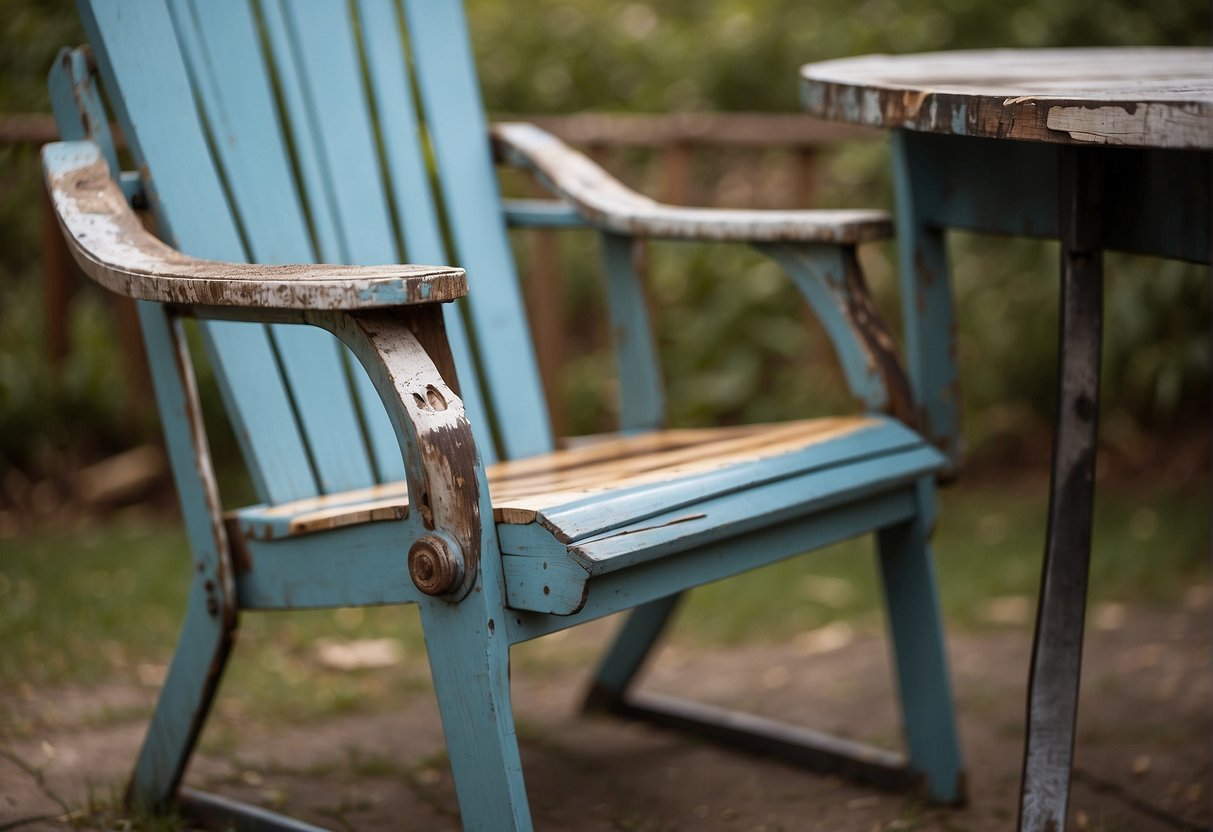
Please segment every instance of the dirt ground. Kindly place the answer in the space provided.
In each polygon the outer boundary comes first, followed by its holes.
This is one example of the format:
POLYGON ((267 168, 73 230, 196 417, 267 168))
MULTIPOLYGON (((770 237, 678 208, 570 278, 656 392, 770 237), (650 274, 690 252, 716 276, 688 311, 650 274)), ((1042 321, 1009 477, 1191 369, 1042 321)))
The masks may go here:
MULTIPOLYGON (((968 774, 969 804, 961 809, 926 807, 910 796, 887 794, 705 744, 690 737, 608 718, 584 717, 576 709, 585 673, 515 673, 514 694, 524 764, 536 827, 542 830, 748 830, 1011 830, 1016 814, 1029 635, 1017 629, 953 635, 949 644, 968 774)), ((1210 827, 1211 743, 1213 736, 1213 630, 1208 589, 1197 588, 1174 610, 1121 608, 1095 618, 1087 634, 1075 778, 1068 829, 1166 830, 1210 827)), ((457 810, 433 696, 421 692, 392 712, 275 729, 249 725, 229 747, 200 754, 187 774, 187 784, 269 807, 330 828, 346 830, 457 830, 457 810)), ((746 709, 865 741, 894 746, 899 740, 884 640, 862 635, 851 638, 804 638, 788 644, 702 652, 668 648, 646 679, 648 688, 746 709)), ((63 812, 55 797, 75 810, 119 793, 143 733, 152 690, 133 681, 130 686, 38 692, 31 698, 3 692, 8 708, 35 714, 54 709, 58 727, 34 738, 5 742, 0 761, 0 829, 59 830, 66 820, 21 820, 63 812)), ((593 643, 608 637, 609 622, 582 628, 566 638, 593 643)), ((113 825, 113 816, 76 814, 75 823, 89 827, 113 825)))

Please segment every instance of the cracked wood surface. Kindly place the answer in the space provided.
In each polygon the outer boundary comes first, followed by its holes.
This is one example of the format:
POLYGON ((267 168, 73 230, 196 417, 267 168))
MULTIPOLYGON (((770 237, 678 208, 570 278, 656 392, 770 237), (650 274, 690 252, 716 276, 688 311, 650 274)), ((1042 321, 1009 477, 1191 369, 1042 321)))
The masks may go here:
POLYGON ((594 227, 620 234, 665 238, 745 242, 788 242, 853 243, 890 238, 893 230, 889 214, 879 210, 748 210, 692 208, 662 204, 626 187, 587 157, 533 124, 499 123, 490 128, 496 154, 502 162, 534 172, 550 190, 568 202, 594 227))
POLYGON ((106 288, 131 298, 170 303, 293 309, 357 309, 451 301, 466 294, 466 277, 462 269, 438 266, 402 265, 359 266, 337 265, 259 265, 231 263, 193 258, 168 246, 146 230, 116 184, 98 147, 90 142, 66 142, 46 146, 43 151, 43 163, 48 189, 71 253, 86 274, 106 288))
POLYGON ((975 136, 1077 144, 1100 144, 1183 149, 1213 149, 1213 49, 1202 47, 968 50, 898 56, 874 55, 808 64, 801 69, 805 107, 810 114, 851 124, 975 136))

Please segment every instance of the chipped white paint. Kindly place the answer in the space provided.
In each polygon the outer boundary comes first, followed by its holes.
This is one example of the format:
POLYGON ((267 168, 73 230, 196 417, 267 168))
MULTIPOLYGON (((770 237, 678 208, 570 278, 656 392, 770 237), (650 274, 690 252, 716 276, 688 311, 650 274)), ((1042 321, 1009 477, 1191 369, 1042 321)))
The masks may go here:
POLYGON ((797 211, 704 209, 665 205, 630 190, 589 159, 541 129, 524 123, 502 123, 492 127, 495 150, 502 161, 533 171, 552 191, 570 203, 593 226, 620 234, 682 239, 752 242, 798 242, 849 243, 888 238, 893 231, 888 213, 875 210, 817 210, 797 211))
POLYGON ((478 581, 482 547, 482 514, 491 517, 491 506, 485 493, 482 506, 481 484, 486 478, 462 401, 446 383, 414 330, 430 328, 436 333, 442 332, 440 310, 431 307, 412 310, 375 310, 350 314, 330 313, 318 314, 312 322, 326 328, 343 341, 363 365, 386 407, 403 452, 408 494, 419 495, 410 508, 419 516, 422 526, 449 539, 462 566, 459 585, 450 587, 449 600, 462 600, 478 581))
POLYGON ((998 50, 969 50, 896 56, 874 55, 809 64, 801 68, 805 109, 814 116, 870 126, 1064 143, 1074 142, 1185 149, 1213 149, 1213 48, 1137 48, 998 50))
POLYGON ((290 309, 354 309, 449 301, 466 294, 465 272, 457 268, 408 265, 360 266, 330 265, 294 265, 272 266, 228 263, 190 257, 166 245, 145 230, 112 178, 99 148, 89 141, 49 144, 42 150, 43 166, 49 193, 72 255, 85 273, 108 289, 136 299, 169 303, 290 309))
POLYGON ((1114 106, 1096 107, 1066 107, 1056 106, 1049 108, 1046 122, 1049 129, 1068 133, 1076 141, 1115 145, 1130 145, 1180 149, 1198 147, 1213 143, 1213 126, 1209 107, 1145 104, 1132 109, 1114 106))

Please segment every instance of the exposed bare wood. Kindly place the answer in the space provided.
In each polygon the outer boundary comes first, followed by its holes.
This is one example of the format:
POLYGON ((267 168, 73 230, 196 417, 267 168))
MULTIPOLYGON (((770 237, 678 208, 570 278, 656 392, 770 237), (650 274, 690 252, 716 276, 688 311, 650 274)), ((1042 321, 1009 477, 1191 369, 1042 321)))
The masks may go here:
POLYGON ((1139 48, 958 51, 901 56, 875 55, 810 64, 802 68, 807 109, 812 115, 860 125, 992 137, 1081 144, 1093 143, 1166 148, 1213 149, 1213 48, 1139 48), (988 78, 975 73, 975 67, 990 67, 988 78))
POLYGON ((271 506, 265 506, 258 509, 258 516, 267 520, 304 517, 310 515, 328 515, 359 504, 368 506, 383 503, 393 503, 406 506, 407 483, 400 481, 335 494, 319 496, 271 506))
POLYGON ((492 468, 490 479, 496 499, 511 499, 530 496, 542 490, 590 489, 608 487, 620 480, 655 475, 662 479, 670 479, 690 472, 708 470, 750 459, 757 459, 805 447, 863 426, 867 421, 859 416, 765 425, 759 430, 738 434, 717 429, 699 429, 684 443, 652 450, 639 450, 643 436, 622 438, 614 455, 592 459, 594 448, 581 452, 564 451, 544 456, 552 462, 547 470, 534 470, 526 476, 511 475, 510 463, 500 463, 492 468))
POLYGON ((466 293, 466 277, 461 269, 437 266, 395 265, 371 266, 315 265, 270 266, 227 263, 193 258, 171 248, 147 232, 111 177, 100 151, 91 142, 72 142, 47 146, 43 152, 48 189, 73 256, 88 276, 115 292, 132 298, 171 303, 297 309, 358 309, 455 300, 466 293))
POLYGON ((447 384, 438 368, 451 360, 445 347, 434 357, 425 348, 445 340, 440 308, 432 306, 368 311, 350 314, 330 313, 327 321, 317 320, 350 347, 367 372, 388 409, 404 454, 406 475, 413 505, 425 529, 458 548, 454 556, 461 561, 457 584, 445 585, 437 592, 428 575, 413 573, 414 582, 428 594, 449 594, 454 601, 463 598, 477 582, 482 548, 481 490, 484 473, 462 401, 447 384))
POLYGON ((774 211, 685 208, 661 204, 624 186, 588 158, 532 124, 508 123, 493 125, 492 132, 496 152, 502 161, 533 171, 553 192, 570 202, 594 226, 620 234, 686 239, 749 242, 796 242, 851 243, 890 237, 893 228, 887 212, 871 210, 774 211))
MULTIPOLYGON (((873 419, 858 416, 807 420, 772 425, 666 431, 616 438, 518 461, 498 463, 487 468, 495 522, 514 524, 534 523, 539 510, 574 501, 588 494, 664 482, 689 475, 792 452, 851 433, 875 423, 873 419)), ((270 536, 292 536, 374 521, 402 519, 409 511, 407 486, 401 482, 241 512, 245 530, 255 528, 270 536)))
POLYGON ((917 406, 896 345, 887 327, 879 315, 854 249, 850 247, 843 254, 845 292, 843 296, 845 314, 881 378, 888 398, 887 412, 910 426, 917 426, 920 421, 917 406))

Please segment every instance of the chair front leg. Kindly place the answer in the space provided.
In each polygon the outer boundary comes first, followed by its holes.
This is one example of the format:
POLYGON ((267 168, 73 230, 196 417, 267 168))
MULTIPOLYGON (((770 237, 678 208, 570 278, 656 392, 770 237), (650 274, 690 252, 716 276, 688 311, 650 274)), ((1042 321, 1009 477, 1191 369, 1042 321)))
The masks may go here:
POLYGON ((163 425, 171 467, 182 506, 192 555, 190 592, 183 629, 126 794, 127 803, 147 810, 161 808, 173 798, 208 713, 235 638, 238 618, 234 575, 194 379, 183 329, 159 304, 139 302, 138 309, 160 414, 175 414, 179 418, 163 425))
POLYGON ((499 545, 483 469, 461 401, 447 385, 439 366, 453 379, 453 369, 439 307, 419 307, 369 313, 309 315, 309 320, 330 329, 348 345, 367 371, 387 408, 404 455, 410 502, 427 531, 409 551, 409 572, 415 584, 426 595, 421 604, 422 622, 464 828, 468 830, 530 830, 531 822, 522 773, 509 690, 509 643, 505 625, 505 589, 499 545))

